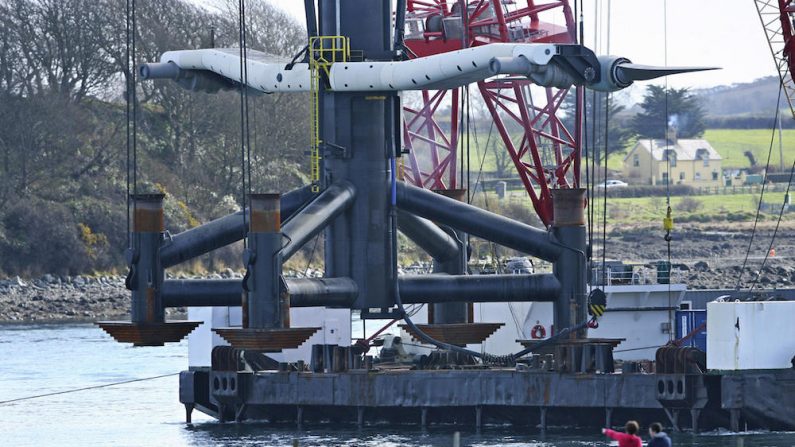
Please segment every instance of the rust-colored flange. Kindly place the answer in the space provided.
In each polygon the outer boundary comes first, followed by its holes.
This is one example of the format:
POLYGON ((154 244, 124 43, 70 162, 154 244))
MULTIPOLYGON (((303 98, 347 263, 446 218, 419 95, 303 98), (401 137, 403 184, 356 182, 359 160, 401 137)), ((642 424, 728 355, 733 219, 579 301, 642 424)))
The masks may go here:
POLYGON ((279 328, 265 329, 243 328, 214 328, 213 331, 217 333, 228 342, 233 347, 239 349, 247 349, 268 352, 279 352, 284 349, 293 349, 298 347, 308 340, 314 333, 322 328, 317 327, 310 327, 306 328, 279 328))
MULTIPOLYGON (((461 323, 459 324, 420 324, 416 325, 421 331, 435 340, 449 344, 461 346, 471 344, 480 344, 505 324, 503 323, 461 323)), ((411 328, 404 324, 399 326, 408 332, 414 340, 420 340, 419 336, 413 332, 411 328)))
POLYGON ((126 321, 103 321, 96 323, 99 327, 117 341, 124 343, 133 343, 134 346, 162 346, 167 343, 180 341, 202 323, 201 321, 168 321, 160 323, 134 323, 126 321))

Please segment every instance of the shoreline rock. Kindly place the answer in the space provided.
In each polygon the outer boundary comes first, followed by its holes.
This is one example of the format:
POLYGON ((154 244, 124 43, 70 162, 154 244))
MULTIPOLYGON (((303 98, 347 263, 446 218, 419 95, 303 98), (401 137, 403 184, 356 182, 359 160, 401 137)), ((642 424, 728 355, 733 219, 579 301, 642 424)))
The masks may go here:
MULTIPOLYGON (((102 276, 94 277, 86 276, 62 277, 46 274, 40 278, 27 280, 19 277, 0 279, 0 323, 37 323, 88 322, 117 319, 124 320, 129 318, 129 292, 124 285, 124 276, 102 276)), ((167 309, 167 318, 183 318, 186 313, 184 309, 167 309)))

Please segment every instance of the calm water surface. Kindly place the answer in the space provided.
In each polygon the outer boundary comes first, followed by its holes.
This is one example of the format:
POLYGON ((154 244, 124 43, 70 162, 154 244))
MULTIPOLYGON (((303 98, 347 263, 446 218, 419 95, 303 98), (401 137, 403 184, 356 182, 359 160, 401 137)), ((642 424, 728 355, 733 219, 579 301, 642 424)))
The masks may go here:
MULTIPOLYGON (((178 376, 174 374, 167 377, 121 385, 10 403, 0 404, 0 446, 50 445, 103 446, 149 446, 214 445, 237 446, 290 446, 295 439, 302 446, 344 445, 349 446, 452 446, 453 427, 432 427, 426 431, 407 427, 377 426, 358 431, 353 425, 334 429, 327 426, 312 426, 300 432, 288 426, 275 427, 266 423, 220 424, 198 412, 194 412, 194 425, 184 425, 184 408, 178 401, 178 376)), ((0 401, 41 394, 180 372, 187 364, 187 342, 160 348, 134 348, 115 343, 97 327, 85 325, 0 325, 0 401)), ((543 435, 534 430, 505 427, 488 427, 479 434, 462 430, 462 446, 608 446, 600 434, 552 430, 543 435)), ((795 447, 795 433, 754 433, 732 434, 720 432, 701 436, 681 435, 674 437, 676 446, 795 447)))

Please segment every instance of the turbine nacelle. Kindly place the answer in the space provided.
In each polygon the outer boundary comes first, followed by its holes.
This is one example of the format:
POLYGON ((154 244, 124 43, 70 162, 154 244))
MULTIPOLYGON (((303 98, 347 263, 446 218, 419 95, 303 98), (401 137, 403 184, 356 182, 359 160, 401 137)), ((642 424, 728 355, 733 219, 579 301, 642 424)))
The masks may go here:
POLYGON ((547 87, 567 88, 577 84, 593 90, 604 92, 612 92, 621 90, 630 86, 636 81, 644 81, 675 74, 695 72, 718 69, 714 67, 659 67, 635 64, 626 58, 617 56, 591 56, 586 53, 577 56, 581 63, 576 65, 572 63, 571 55, 553 57, 548 64, 540 65, 532 63, 522 55, 510 58, 496 57, 490 61, 490 71, 492 75, 513 75, 525 76, 540 86, 547 87))

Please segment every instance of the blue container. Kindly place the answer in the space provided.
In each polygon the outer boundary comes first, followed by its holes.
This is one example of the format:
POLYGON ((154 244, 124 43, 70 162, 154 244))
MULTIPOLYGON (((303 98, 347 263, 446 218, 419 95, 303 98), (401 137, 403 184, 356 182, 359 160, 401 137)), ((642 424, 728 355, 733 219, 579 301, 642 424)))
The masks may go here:
MULTIPOLYGON (((682 310, 676 312, 676 338, 680 339, 690 333, 703 324, 706 324, 706 310, 682 310)), ((683 341, 681 346, 694 347, 706 352, 707 346, 707 330, 706 326, 685 341, 683 341)))

